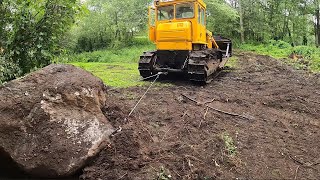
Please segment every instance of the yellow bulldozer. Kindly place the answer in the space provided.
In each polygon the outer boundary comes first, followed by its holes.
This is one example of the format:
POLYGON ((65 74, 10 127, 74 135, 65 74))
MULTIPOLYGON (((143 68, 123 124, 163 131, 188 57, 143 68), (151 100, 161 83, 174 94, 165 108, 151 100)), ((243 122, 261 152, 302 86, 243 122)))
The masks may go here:
POLYGON ((139 72, 142 77, 147 78, 160 72, 173 73, 183 73, 188 74, 190 81, 207 82, 210 80, 210 76, 222 68, 223 68, 227 60, 232 54, 232 43, 229 39, 218 36, 213 36, 212 32, 208 31, 206 27, 206 20, 207 16, 206 9, 206 4, 201 0, 154 0, 154 6, 149 7, 149 38, 156 46, 156 51, 145 52, 140 56, 139 65, 139 72))

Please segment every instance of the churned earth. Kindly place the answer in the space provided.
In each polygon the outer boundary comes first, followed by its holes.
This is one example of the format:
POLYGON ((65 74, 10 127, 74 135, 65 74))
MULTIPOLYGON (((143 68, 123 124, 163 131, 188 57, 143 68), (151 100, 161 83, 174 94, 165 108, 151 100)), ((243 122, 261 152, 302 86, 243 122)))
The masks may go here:
POLYGON ((168 87, 153 87, 146 96, 131 117, 126 118, 130 111, 148 87, 138 87, 123 89, 111 89, 107 90, 108 103, 103 110, 104 114, 119 131, 111 137, 111 142, 90 165, 85 168, 80 178, 85 180, 112 179, 204 179, 320 179, 320 75, 295 70, 279 61, 269 57, 248 53, 237 53, 238 62, 236 66, 228 69, 208 85, 202 87, 182 80, 177 81, 164 78, 162 82, 170 82, 175 84, 168 87))

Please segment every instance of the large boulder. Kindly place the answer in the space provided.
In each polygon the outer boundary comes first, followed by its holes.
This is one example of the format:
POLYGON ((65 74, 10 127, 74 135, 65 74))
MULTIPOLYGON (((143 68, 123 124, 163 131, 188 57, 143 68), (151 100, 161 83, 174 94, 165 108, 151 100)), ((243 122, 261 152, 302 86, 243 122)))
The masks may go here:
MULTIPOLYGON (((86 165, 89 160, 100 152, 109 141, 109 137, 114 130, 113 128, 101 111, 106 102, 105 87, 102 81, 91 74, 79 68, 69 65, 51 65, 20 79, 15 80, 6 84, 0 88, 0 160, 3 155, 6 159, 10 158, 13 163, 29 174, 42 177, 58 177, 69 176, 75 173, 86 165)), ((0 167, 5 165, 0 161, 0 167)))

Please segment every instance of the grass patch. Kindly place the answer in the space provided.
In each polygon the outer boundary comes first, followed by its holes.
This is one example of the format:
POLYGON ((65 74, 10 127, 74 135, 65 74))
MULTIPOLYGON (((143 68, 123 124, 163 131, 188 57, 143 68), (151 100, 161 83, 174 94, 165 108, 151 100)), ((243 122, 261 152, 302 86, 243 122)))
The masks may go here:
POLYGON ((167 173, 164 167, 161 167, 160 170, 159 174, 158 172, 156 179, 155 177, 155 180, 171 180, 172 176, 167 173))
POLYGON ((234 56, 230 58, 229 59, 226 65, 224 66, 227 66, 231 68, 236 68, 238 65, 238 58, 234 56))
POLYGON ((142 53, 146 51, 150 51, 155 49, 155 45, 148 41, 149 40, 145 37, 136 37, 133 43, 134 44, 129 45, 129 46, 116 49, 108 49, 100 50, 92 52, 85 52, 78 54, 69 54, 61 56, 55 58, 54 62, 59 63, 67 63, 80 62, 85 63, 89 62, 89 63, 93 62, 106 63, 138 63, 139 58, 142 53))
POLYGON ((150 43, 146 37, 136 37, 133 44, 129 46, 118 49, 108 49, 91 52, 85 52, 78 54, 70 54, 57 57, 53 60, 57 63, 65 63, 74 65, 90 72, 103 80, 103 82, 109 86, 115 87, 124 88, 135 86, 149 85, 151 82, 146 82, 140 81, 141 78, 138 69, 138 63, 140 55, 144 52, 154 50, 155 46, 151 43, 150 43))
POLYGON ((134 86, 140 86, 148 84, 150 82, 146 82, 140 81, 139 82, 140 76, 138 69, 138 64, 136 63, 95 63, 97 62, 91 63, 76 62, 74 63, 69 63, 71 64, 86 70, 103 80, 103 82, 109 86, 115 87, 119 87, 124 88, 134 86))
POLYGON ((237 150, 235 149, 237 149, 235 145, 232 137, 227 133, 223 133, 222 136, 223 142, 224 140, 225 148, 229 156, 233 157, 237 154, 237 150))
POLYGON ((88 62, 119 63, 137 63, 141 54, 145 51, 149 51, 155 49, 153 45, 142 45, 140 46, 134 46, 126 48, 120 49, 110 49, 102 50, 91 52, 85 52, 80 54, 68 55, 62 56, 56 59, 55 61, 59 63, 74 62, 88 62))

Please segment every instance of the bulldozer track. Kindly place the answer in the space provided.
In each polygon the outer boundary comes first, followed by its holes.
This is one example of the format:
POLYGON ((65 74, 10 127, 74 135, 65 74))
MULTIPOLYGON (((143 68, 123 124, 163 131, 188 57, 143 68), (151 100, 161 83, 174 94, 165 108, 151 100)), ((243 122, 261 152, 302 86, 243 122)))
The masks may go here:
MULTIPOLYGON (((184 64, 183 69, 177 70, 181 72, 188 74, 189 80, 194 82, 207 83, 211 82, 215 78, 217 73, 223 68, 221 68, 222 56, 221 51, 212 49, 206 49, 208 50, 193 51, 192 50, 188 56, 186 66, 184 64)), ((157 51, 152 51, 150 52, 146 52, 140 57, 139 66, 139 70, 140 74, 144 79, 148 79, 159 72, 164 72, 171 70, 167 68, 155 68, 155 62, 157 58, 157 51)))
POLYGON ((140 74, 144 79, 147 78, 149 79, 150 76, 154 75, 153 72, 153 61, 155 57, 156 53, 155 51, 152 51, 148 52, 144 52, 143 55, 140 56, 139 65, 138 69, 139 69, 140 74))
POLYGON ((201 51, 194 51, 190 53, 188 67, 188 72, 189 78, 191 81, 208 83, 208 82, 212 81, 211 75, 218 71, 222 58, 221 54, 216 50, 203 50, 201 51))

